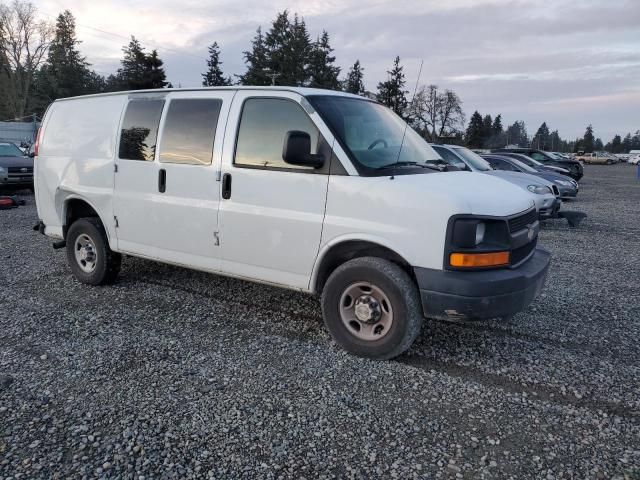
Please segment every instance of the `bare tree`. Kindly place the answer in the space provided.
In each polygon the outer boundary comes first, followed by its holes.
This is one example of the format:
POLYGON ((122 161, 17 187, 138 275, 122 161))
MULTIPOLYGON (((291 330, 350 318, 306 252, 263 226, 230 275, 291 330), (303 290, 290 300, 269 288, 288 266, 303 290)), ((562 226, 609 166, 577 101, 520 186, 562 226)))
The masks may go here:
POLYGON ((460 131, 464 124, 464 114, 462 110, 462 102, 456 93, 450 90, 440 91, 436 85, 431 85, 420 87, 408 109, 408 118, 412 125, 424 134, 428 141, 434 141, 441 137, 451 136, 460 131))
POLYGON ((6 77, 9 96, 8 101, 8 107, 16 118, 24 116, 30 96, 36 73, 44 61, 54 34, 54 27, 49 23, 37 19, 35 6, 31 3, 19 0, 14 0, 10 5, 0 4, 0 64, 1 74, 6 77))
POLYGON ((462 102, 456 93, 447 89, 443 94, 439 95, 438 124, 438 137, 441 138, 451 136, 461 131, 461 127, 464 127, 465 117, 462 108, 462 102))

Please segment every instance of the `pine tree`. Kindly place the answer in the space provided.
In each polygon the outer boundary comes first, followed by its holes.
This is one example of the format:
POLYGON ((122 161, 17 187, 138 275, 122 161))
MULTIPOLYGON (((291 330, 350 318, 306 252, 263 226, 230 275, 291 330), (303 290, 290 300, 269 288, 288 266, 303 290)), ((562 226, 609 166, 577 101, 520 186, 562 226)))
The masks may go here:
POLYGON ((595 142, 593 132, 593 128, 591 124, 589 124, 586 129, 583 139, 582 145, 584 153, 592 153, 594 150, 595 142))
POLYGON ((220 54, 220 50, 216 41, 208 47, 209 54, 209 58, 207 61, 208 71, 202 74, 203 80, 202 85, 211 87, 214 86, 227 86, 232 84, 231 79, 224 77, 221 67, 222 63, 219 58, 220 54))
POLYGON ((155 89, 169 87, 170 85, 166 80, 166 75, 163 66, 163 62, 159 57, 157 50, 154 49, 150 54, 146 54, 139 41, 132 36, 129 44, 123 48, 124 56, 121 62, 121 66, 115 76, 111 75, 107 80, 107 89, 112 91, 123 90, 155 89))
POLYGON ((495 136, 501 135, 503 132, 503 127, 502 123, 501 114, 499 114, 494 118, 492 128, 492 134, 495 136))
POLYGON ((398 55, 394 61, 393 68, 386 72, 389 76, 387 81, 378 83, 378 92, 377 97, 379 101, 390 108, 399 115, 403 114, 407 106, 406 92, 404 89, 405 83, 405 77, 403 72, 403 68, 400 64, 400 58, 398 55))
POLYGON ((601 151, 605 148, 604 147, 602 140, 599 138, 597 138, 594 143, 594 151, 601 151))
MULTIPOLYGON (((310 64, 313 48, 307 28, 304 19, 300 19, 296 13, 293 22, 290 26, 289 42, 285 45, 284 50, 282 70, 280 79, 283 85, 304 86, 308 84, 310 79, 310 64)), ((331 50, 330 48, 327 54, 330 54, 331 50)), ((328 46, 328 39, 327 35, 327 48, 328 46)))
POLYGON ((475 111, 471 117, 469 124, 466 131, 466 138, 465 138, 467 146, 471 148, 482 148, 484 141, 484 136, 485 132, 483 119, 479 112, 475 111))
POLYGON ((251 51, 245 51, 244 54, 245 63, 247 64, 247 70, 243 75, 239 76, 240 84, 245 85, 263 86, 272 84, 267 72, 268 66, 268 53, 263 34, 260 27, 256 30, 256 34, 252 41, 252 46, 251 51))
POLYGON ((538 148, 543 150, 547 150, 550 146, 549 129, 546 123, 547 122, 543 122, 538 129, 533 139, 533 147, 538 148))
POLYGON ((89 69, 89 64, 79 51, 78 46, 81 42, 77 39, 75 29, 75 17, 67 10, 58 15, 56 23, 55 35, 48 52, 47 60, 38 73, 36 80, 33 107, 38 111, 43 111, 50 102, 58 98, 68 97, 100 92, 104 86, 104 79, 99 75, 89 69))
POLYGON ((493 121, 491 115, 487 114, 483 119, 483 138, 482 147, 488 147, 493 133, 492 129, 493 125, 493 121))
POLYGON ((311 48, 308 72, 310 79, 309 86, 316 88, 323 88, 335 90, 340 90, 340 83, 338 79, 340 72, 340 68, 334 65, 336 57, 331 55, 332 49, 329 44, 329 37, 327 32, 323 31, 322 36, 315 41, 311 48))
POLYGON ((366 90, 364 84, 363 80, 364 74, 364 69, 362 68, 359 60, 357 60, 353 65, 349 71, 346 79, 344 83, 344 91, 358 95, 364 95, 366 90))
POLYGON ((146 74, 145 76, 148 80, 148 85, 144 88, 165 88, 171 85, 166 81, 166 75, 163 66, 163 61, 159 58, 157 50, 154 49, 146 58, 146 74))

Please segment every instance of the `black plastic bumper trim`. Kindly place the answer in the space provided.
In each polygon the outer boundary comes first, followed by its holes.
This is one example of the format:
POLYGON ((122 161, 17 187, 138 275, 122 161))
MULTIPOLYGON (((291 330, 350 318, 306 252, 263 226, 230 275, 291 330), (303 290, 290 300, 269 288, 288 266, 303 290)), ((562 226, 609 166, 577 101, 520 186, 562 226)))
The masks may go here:
POLYGON ((550 254, 546 251, 538 248, 530 259, 517 268, 466 272, 437 270, 421 268, 414 268, 414 270, 420 291, 424 315, 431 318, 450 319, 482 319, 509 316, 519 312, 527 306, 538 296, 544 285, 550 263, 550 254))

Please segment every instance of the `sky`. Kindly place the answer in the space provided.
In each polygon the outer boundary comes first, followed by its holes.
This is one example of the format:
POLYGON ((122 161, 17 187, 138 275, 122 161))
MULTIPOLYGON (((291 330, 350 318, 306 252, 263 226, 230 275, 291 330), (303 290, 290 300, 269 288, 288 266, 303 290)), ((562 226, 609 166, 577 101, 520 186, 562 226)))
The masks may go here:
POLYGON ((220 45, 224 74, 242 74, 245 69, 242 52, 247 50, 258 26, 267 30, 278 12, 285 9, 303 16, 313 39, 326 29, 343 76, 358 58, 364 68, 366 88, 374 92, 378 82, 385 79, 395 57, 399 55, 405 72, 410 99, 416 84, 420 63, 424 62, 419 83, 452 89, 461 97, 467 120, 476 109, 482 114, 502 114, 503 125, 524 119, 531 137, 543 121, 564 138, 573 139, 583 135, 587 124, 593 124, 596 136, 607 142, 617 133, 622 135, 640 129, 640 0, 532 0, 422 0, 384 1, 350 0, 179 0, 67 0, 32 0, 44 18, 52 21, 61 10, 70 9, 76 18, 82 53, 98 72, 106 75, 116 71, 129 35, 134 34, 147 49, 157 48, 165 64, 168 79, 174 86, 193 87, 201 85, 201 73, 206 69, 207 47, 215 40, 220 45))

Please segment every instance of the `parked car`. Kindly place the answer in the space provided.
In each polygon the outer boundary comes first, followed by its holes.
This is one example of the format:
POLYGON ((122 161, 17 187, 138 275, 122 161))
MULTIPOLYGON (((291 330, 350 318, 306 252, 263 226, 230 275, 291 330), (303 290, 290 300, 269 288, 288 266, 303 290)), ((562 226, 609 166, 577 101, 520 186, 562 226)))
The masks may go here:
POLYGON ((57 240, 54 247, 65 248, 70 268, 80 282, 95 286, 116 281, 123 254, 275 285, 319 295, 326 326, 337 343, 353 354, 380 359, 393 358, 408 349, 420 331, 423 316, 439 318, 489 318, 510 316, 528 305, 541 291, 549 265, 550 254, 536 247, 539 225, 531 195, 495 176, 457 171, 443 171, 429 162, 440 158, 426 142, 391 110, 366 98, 340 92, 289 87, 228 87, 210 89, 133 91, 56 100, 44 115, 36 165, 36 197, 40 231, 57 240))
POLYGON ((483 173, 501 178, 520 187, 529 193, 535 202, 538 213, 540 219, 554 218, 562 205, 557 187, 545 179, 526 174, 496 170, 484 159, 479 155, 465 147, 450 145, 432 145, 433 149, 442 157, 443 161, 464 170, 483 173))
POLYGON ((558 173, 566 176, 570 176, 570 172, 568 169, 551 165, 546 165, 526 155, 518 153, 506 152, 495 153, 502 156, 507 156, 516 159, 525 164, 538 171, 546 171, 558 173))
POLYGON ((528 156, 546 165, 550 165, 560 167, 569 170, 569 174, 574 180, 578 181, 584 176, 583 168, 579 161, 562 158, 556 156, 550 152, 528 148, 504 148, 492 150, 492 153, 500 153, 507 152, 520 153, 528 156))
POLYGON ((578 182, 567 176, 548 171, 539 171, 515 158, 506 155, 491 154, 482 156, 495 170, 514 171, 524 173, 540 177, 556 185, 559 191, 560 197, 564 199, 569 198, 575 198, 579 190, 578 182))
POLYGON ((4 190, 33 189, 33 159, 27 155, 14 144, 10 142, 0 142, 0 190, 4 190))
POLYGON ((640 154, 638 154, 629 157, 628 163, 632 164, 633 165, 638 165, 640 162, 640 154))
POLYGON ((575 159, 585 163, 586 164, 592 164, 609 165, 617 163, 617 159, 607 154, 599 153, 589 153, 579 152, 575 159))

